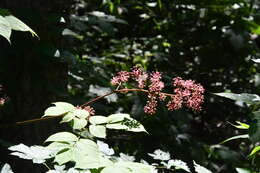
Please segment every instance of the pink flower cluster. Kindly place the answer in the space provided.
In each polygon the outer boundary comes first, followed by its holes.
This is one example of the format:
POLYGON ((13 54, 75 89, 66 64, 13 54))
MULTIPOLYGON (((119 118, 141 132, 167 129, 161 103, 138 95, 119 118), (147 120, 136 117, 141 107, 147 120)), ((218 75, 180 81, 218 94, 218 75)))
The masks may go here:
POLYGON ((118 76, 113 77, 111 81, 111 84, 114 85, 120 85, 124 82, 127 82, 130 77, 130 76, 129 72, 125 71, 120 71, 122 72, 118 72, 117 75, 118 76))
POLYGON ((116 76, 112 78, 111 83, 112 85, 116 85, 120 86, 122 83, 127 82, 131 79, 137 82, 140 89, 142 89, 148 86, 148 90, 145 91, 148 92, 148 100, 144 108, 144 112, 148 114, 152 114, 156 113, 156 108, 158 104, 158 100, 164 101, 167 96, 171 98, 168 102, 167 107, 170 110, 176 110, 181 108, 185 106, 194 110, 195 111, 201 111, 201 106, 204 100, 204 88, 200 84, 196 84, 193 80, 184 80, 179 77, 173 78, 172 84, 175 88, 174 90, 174 94, 169 94, 161 92, 164 87, 165 87, 164 82, 161 81, 162 77, 160 72, 153 72, 149 74, 145 73, 141 68, 134 67, 131 72, 124 71, 118 72, 116 76))
POLYGON ((164 84, 161 80, 162 76, 161 78, 161 73, 159 72, 153 72, 152 74, 151 72, 150 79, 151 84, 149 86, 149 91, 152 92, 159 92, 164 88, 164 84))
POLYGON ((167 106, 169 110, 173 110, 180 109, 183 105, 196 111, 200 111, 201 110, 201 106, 204 101, 204 89, 200 84, 196 84, 193 80, 183 80, 182 78, 178 77, 177 77, 173 79, 173 81, 172 85, 176 87, 174 90, 175 95, 174 93, 171 97, 171 99, 168 103, 167 106))
POLYGON ((157 96, 154 94, 149 93, 148 95, 148 99, 149 99, 144 107, 144 112, 151 115, 156 113, 157 101, 157 96))
POLYGON ((92 116, 95 115, 95 111, 93 107, 89 106, 81 106, 83 107, 79 106, 76 106, 77 109, 79 109, 87 111, 91 117, 92 116))
POLYGON ((88 111, 90 116, 91 116, 95 115, 95 111, 94 108, 93 108, 90 106, 85 106, 83 109, 87 111, 87 113, 88 111))

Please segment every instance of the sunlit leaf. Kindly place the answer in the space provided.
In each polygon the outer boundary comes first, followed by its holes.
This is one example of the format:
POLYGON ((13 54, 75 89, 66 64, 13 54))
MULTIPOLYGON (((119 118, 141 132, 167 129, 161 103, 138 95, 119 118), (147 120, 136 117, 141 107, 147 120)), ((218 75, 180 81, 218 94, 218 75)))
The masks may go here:
POLYGON ((13 173, 13 172, 10 165, 6 163, 7 164, 4 164, 0 172, 1 173, 13 173))
POLYGON ((4 17, 0 15, 0 35, 1 35, 8 40, 9 44, 10 42, 11 31, 11 27, 9 23, 9 21, 8 23, 4 17))
POLYGON ((252 59, 252 61, 257 62, 255 63, 260 63, 260 59, 252 59))
POLYGON ((89 121, 90 123, 95 125, 102 124, 106 123, 107 121, 107 117, 103 116, 91 116, 89 119, 89 121))
POLYGON ((72 111, 76 108, 71 104, 66 102, 53 102, 55 103, 51 103, 58 107, 62 107, 64 110, 68 111, 72 111))
POLYGON ((5 16, 5 19, 8 21, 10 25, 13 30, 22 31, 29 31, 33 36, 37 36, 38 38, 38 35, 28 26, 20 20, 17 18, 11 15, 7 16, 5 16))
POLYGON ((97 144, 94 141, 87 139, 80 139, 75 145, 76 148, 80 150, 79 151, 87 155, 93 156, 98 155, 99 155, 100 151, 99 152, 97 144))
POLYGON ((67 143, 63 142, 53 142, 51 143, 45 148, 52 149, 59 151, 66 149, 69 149, 72 145, 72 144, 65 142, 67 143))
POLYGON ((126 118, 120 123, 127 126, 129 128, 125 129, 128 131, 137 132, 144 132, 148 133, 147 132, 142 124, 140 124, 137 120, 130 118, 126 118))
POLYGON ((114 154, 115 153, 113 149, 114 148, 109 148, 108 144, 107 144, 103 142, 98 140, 97 143, 99 149, 103 154, 108 155, 109 155, 109 156, 114 154))
POLYGON ((124 161, 131 162, 135 161, 137 159, 135 157, 124 153, 119 153, 119 157, 120 156, 118 160, 120 161, 124 161))
POLYGON ((81 119, 85 119, 86 118, 90 115, 89 112, 83 109, 75 109, 73 112, 74 116, 75 116, 81 119))
POLYGON ((113 124, 106 124, 106 128, 111 129, 124 130, 128 129, 128 126, 124 125, 123 125, 120 123, 117 123, 113 124))
POLYGON ((68 111, 65 110, 61 107, 52 106, 52 107, 47 108, 44 113, 44 116, 42 117, 47 116, 57 116, 62 115, 68 112, 68 111))
POLYGON ((54 134, 47 138, 45 142, 57 141, 64 142, 71 142, 78 141, 78 140, 77 136, 71 133, 67 132, 61 132, 54 134))
POLYGON ((196 172, 199 173, 213 173, 211 171, 204 167, 198 164, 194 161, 193 161, 195 169, 196 172))
POLYGON ((61 165, 68 162, 72 160, 73 151, 74 150, 71 149, 67 150, 56 155, 54 161, 55 162, 56 162, 60 165, 61 165))
POLYGON ((126 118, 130 118, 130 116, 131 115, 122 113, 119 113, 115 114, 111 114, 111 115, 107 117, 107 123, 113 123, 122 121, 126 118))
POLYGON ((216 95, 227 98, 238 101, 244 102, 248 104, 250 104, 259 103, 260 101, 260 97, 258 95, 254 94, 243 93, 239 94, 229 93, 215 93, 215 95, 216 95))
POLYGON ((121 161, 114 164, 119 167, 123 167, 127 168, 131 170, 131 173, 150 173, 152 168, 152 166, 140 163, 134 162, 125 162, 121 161))
POLYGON ((101 173, 112 173, 110 172, 117 173, 151 173, 152 168, 153 167, 145 164, 134 162, 129 162, 119 161, 110 166, 108 166, 103 169, 102 169, 101 173))
POLYGON ((249 129, 250 126, 248 124, 237 121, 235 122, 239 125, 237 125, 230 123, 231 125, 239 129, 249 129))
POLYGON ((75 147, 73 153, 73 161, 76 163, 75 168, 86 169, 98 168, 110 165, 112 162, 101 157, 101 153, 98 149, 98 147, 96 143, 90 140, 86 139, 80 139, 75 145, 75 147))
POLYGON ((106 136, 106 127, 102 125, 90 125, 89 128, 90 133, 94 136, 100 138, 105 138, 106 136))
POLYGON ((153 157, 153 159, 157 160, 161 160, 165 161, 166 160, 170 160, 170 153, 169 152, 165 152, 159 149, 158 149, 153 152, 155 153, 148 153, 149 156, 153 157))
POLYGON ((245 135, 240 135, 234 136, 225 140, 220 143, 221 144, 225 143, 232 140, 239 139, 249 139, 249 135, 247 134, 243 134, 245 135))
POLYGON ((253 173, 253 172, 245 168, 236 168, 236 171, 239 173, 253 173))
POLYGON ((75 110, 75 107, 72 105, 68 103, 64 102, 56 102, 51 104, 54 104, 55 106, 50 107, 45 110, 43 118, 45 116, 59 116, 67 113, 71 111, 75 110))
POLYGON ((39 164, 44 163, 46 159, 52 158, 53 156, 56 152, 55 150, 46 148, 47 147, 39 146, 33 146, 29 147, 23 144, 19 144, 19 145, 12 146, 8 148, 10 150, 15 152, 11 153, 11 155, 19 156, 17 157, 24 159, 31 160, 34 162, 32 163, 37 163, 39 164))
POLYGON ((68 113, 67 114, 63 116, 62 120, 59 122, 62 123, 69 122, 75 117, 73 113, 70 112, 68 113))
POLYGON ((129 171, 129 169, 125 167, 113 166, 107 166, 109 167, 104 167, 106 168, 102 169, 101 173, 132 173, 130 169, 129 171))
POLYGON ((249 156, 253 156, 254 155, 260 151, 260 146, 258 146, 254 147, 254 148, 251 152, 249 156))
POLYGON ((182 169, 186 171, 186 172, 190 172, 190 170, 186 163, 180 160, 169 160, 167 164, 167 167, 168 169, 172 167, 173 165, 175 168, 176 169, 182 169))
POLYGON ((75 129, 80 129, 84 128, 87 124, 88 121, 85 119, 74 118, 73 121, 72 128, 75 129))
POLYGON ((77 157, 77 160, 75 160, 76 164, 75 163, 75 168, 84 169, 97 169, 104 166, 100 161, 100 160, 94 157, 89 156, 86 156, 82 157, 77 157))
POLYGON ((68 35, 66 36, 71 36, 80 40, 82 40, 84 37, 67 28, 66 28, 62 31, 62 35, 66 35, 64 36, 68 35))

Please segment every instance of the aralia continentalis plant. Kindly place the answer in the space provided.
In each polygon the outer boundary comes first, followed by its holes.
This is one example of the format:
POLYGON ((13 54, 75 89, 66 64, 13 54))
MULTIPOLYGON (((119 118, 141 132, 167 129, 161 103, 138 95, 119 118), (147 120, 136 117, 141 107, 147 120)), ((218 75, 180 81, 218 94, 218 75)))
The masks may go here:
POLYGON ((196 83, 192 80, 184 80, 180 77, 172 78, 172 85, 174 88, 172 94, 162 92, 165 86, 164 82, 162 80, 162 74, 159 72, 153 72, 149 74, 145 72, 140 68, 134 67, 131 72, 123 71, 117 73, 117 75, 112 78, 111 83, 112 85, 117 86, 117 90, 120 91, 119 89, 124 87, 124 83, 132 81, 136 83, 137 88, 131 89, 124 88, 123 91, 134 91, 147 92, 148 100, 144 108, 144 112, 148 114, 152 114, 156 113, 156 108, 159 101, 166 101, 167 103, 166 105, 169 110, 173 111, 181 108, 184 106, 191 109, 195 111, 201 111, 201 106, 204 101, 204 89, 201 85, 196 83))
MULTIPOLYGON (((151 173, 155 169, 154 166, 127 160, 123 160, 115 155, 108 154, 98 144, 97 139, 106 139, 107 129, 124 130, 134 132, 147 132, 141 123, 134 119, 128 114, 121 113, 113 114, 107 116, 95 115, 95 110, 89 105, 105 97, 114 93, 123 93, 135 91, 139 92, 143 92, 147 94, 148 101, 144 107, 144 112, 148 114, 155 114, 158 101, 166 102, 166 105, 169 110, 176 110, 184 107, 188 107, 195 111, 200 111, 204 98, 204 88, 200 85, 191 80, 184 80, 178 77, 172 79, 173 93, 166 93, 162 91, 165 86, 160 72, 145 73, 141 68, 135 67, 129 72, 125 71, 118 72, 112 79, 111 84, 117 87, 111 92, 93 99, 80 106, 75 106, 69 103, 63 102, 57 102, 45 110, 42 120, 51 117, 62 117, 61 123, 68 123, 72 128, 74 133, 66 132, 61 132, 51 135, 45 142, 48 146, 35 146, 29 147, 21 144, 8 148, 14 153, 10 153, 24 159, 29 159, 36 163, 45 165, 49 169, 47 173, 61 173, 57 170, 62 166, 65 172, 69 172, 108 173, 114 172, 135 173, 151 173), (135 88, 125 88, 125 82, 134 82, 135 88), (47 163, 53 163, 53 166, 47 165, 47 163), (74 167, 68 168, 69 165, 74 167)), ((173 161, 167 168, 180 169, 190 172, 186 167, 182 167, 173 161)), ((35 122, 31 120, 27 122, 35 122)))

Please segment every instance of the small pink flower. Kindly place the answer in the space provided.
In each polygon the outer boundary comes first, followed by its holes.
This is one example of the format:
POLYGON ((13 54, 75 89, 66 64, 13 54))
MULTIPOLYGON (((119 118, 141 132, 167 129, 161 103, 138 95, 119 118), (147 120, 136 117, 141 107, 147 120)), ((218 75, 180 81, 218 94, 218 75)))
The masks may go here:
POLYGON ((158 96, 159 100, 164 101, 166 99, 166 95, 163 93, 159 93, 158 95, 160 96, 158 96))
POLYGON ((168 109, 169 110, 173 111, 174 110, 180 109, 182 107, 183 99, 181 95, 177 94, 172 96, 170 101, 169 101, 167 105, 168 109))
POLYGON ((204 101, 204 89, 200 84, 196 84, 193 80, 183 80, 182 78, 178 77, 177 77, 173 79, 173 86, 178 87, 174 89, 175 94, 171 99, 167 105, 169 110, 174 110, 178 108, 181 108, 182 106, 183 105, 196 111, 200 111, 201 110, 201 106, 204 101))
POLYGON ((157 102, 156 97, 155 95, 149 94, 148 95, 149 101, 148 99, 147 103, 144 108, 144 112, 151 115, 156 113, 157 102))
POLYGON ((113 77, 111 81, 111 84, 114 85, 119 85, 124 82, 127 82, 130 77, 130 76, 129 72, 125 71, 120 71, 122 72, 118 72, 117 75, 118 76, 113 77))
POLYGON ((138 82, 138 87, 140 88, 144 88, 148 77, 148 74, 144 72, 141 68, 136 67, 135 66, 132 70, 131 74, 133 79, 138 82))
POLYGON ((95 115, 95 111, 94 108, 90 107, 91 106, 87 106, 83 108, 85 110, 90 113, 88 114, 92 116, 93 115, 95 115))
POLYGON ((151 84, 149 86, 149 91, 154 92, 159 92, 164 88, 164 84, 161 80, 161 73, 159 72, 153 72, 152 74, 151 72, 150 78, 151 84))
POLYGON ((151 82, 156 82, 161 80, 161 73, 159 72, 153 72, 152 74, 151 72, 150 78, 151 82))

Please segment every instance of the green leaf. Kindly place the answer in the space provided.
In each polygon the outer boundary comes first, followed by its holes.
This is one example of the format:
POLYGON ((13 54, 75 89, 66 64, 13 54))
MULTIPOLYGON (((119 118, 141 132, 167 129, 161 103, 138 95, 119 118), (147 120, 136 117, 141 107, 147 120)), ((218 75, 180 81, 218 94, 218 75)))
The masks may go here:
POLYGON ((10 44, 11 29, 11 27, 8 21, 6 21, 6 19, 2 16, 0 14, 0 35, 2 35, 10 44))
POLYGON ((248 104, 252 104, 259 103, 260 101, 260 97, 258 95, 254 94, 240 93, 242 94, 226 93, 213 93, 216 95, 227 98, 237 101, 239 101, 244 102, 248 104))
POLYGON ((60 132, 55 134, 54 134, 47 138, 48 139, 44 142, 58 141, 63 142, 73 142, 78 141, 77 135, 76 137, 74 134, 67 132, 60 132))
POLYGON ((250 59, 256 63, 260 63, 260 59, 250 59))
POLYGON ((10 165, 6 163, 6 165, 5 163, 0 171, 0 173, 14 173, 12 170, 10 165))
POLYGON ((37 34, 28 26, 20 20, 12 15, 8 15, 10 16, 5 16, 5 18, 9 23, 11 27, 13 30, 22 31, 28 31, 33 35, 31 36, 35 36, 39 38, 37 34))
POLYGON ((75 109, 73 112, 74 116, 75 116, 81 119, 85 119, 86 118, 90 115, 89 112, 83 109, 75 109))
POLYGON ((250 23, 251 25, 250 29, 252 33, 259 35, 260 35, 260 25, 257 24, 253 22, 250 23))
POLYGON ((87 154, 85 155, 90 155, 94 156, 99 154, 98 146, 97 145, 94 141, 87 139, 80 139, 75 145, 75 147, 79 149, 81 152, 87 154))
POLYGON ((81 158, 77 157, 77 160, 76 158, 75 163, 76 161, 75 168, 84 169, 97 169, 105 166, 104 165, 101 161, 100 163, 100 159, 95 157, 89 156, 85 156, 83 157, 79 157, 81 158))
POLYGON ((69 111, 73 111, 75 108, 76 107, 71 104, 66 102, 53 102, 55 103, 51 103, 58 107, 61 107, 65 110, 69 112, 69 111))
POLYGON ((102 169, 101 173, 132 173, 128 168, 124 167, 112 166, 107 166, 109 167, 104 167, 106 168, 102 169))
POLYGON ((252 156, 256 154, 260 151, 260 146, 258 146, 254 147, 254 148, 251 152, 249 156, 251 157, 252 156))
POLYGON ((94 136, 100 138, 105 138, 106 136, 106 127, 101 125, 90 125, 89 128, 90 133, 94 136))
POLYGON ((85 169, 89 169, 98 168, 110 165, 113 163, 107 159, 101 157, 101 153, 98 148, 97 144, 91 140, 87 139, 80 139, 75 145, 75 147, 73 153, 73 160, 76 164, 75 166, 76 168, 85 169))
POLYGON ((236 168, 236 171, 239 173, 254 173, 249 170, 244 168, 236 168))
POLYGON ((194 164, 195 170, 197 173, 213 173, 211 171, 202 166, 198 164, 194 161, 193 160, 194 164))
POLYGON ((32 146, 30 147, 23 144, 19 144, 19 145, 12 146, 8 148, 9 150, 14 151, 10 154, 18 157, 23 159, 32 160, 33 163, 41 164, 43 163, 48 159, 52 158, 53 156, 56 152, 55 150, 51 149, 41 146, 32 146))
POLYGON ((181 169, 187 171, 185 172, 190 172, 190 170, 186 163, 181 160, 169 160, 167 164, 167 168, 169 168, 173 166, 176 168, 174 169, 181 169))
POLYGON ((74 118, 73 121, 72 128, 75 129, 80 129, 84 128, 87 124, 88 121, 85 119, 74 118))
POLYGON ((52 106, 52 107, 47 108, 44 113, 44 116, 42 117, 49 116, 59 116, 64 114, 68 112, 61 107, 52 106))
POLYGON ((225 143, 232 140, 238 139, 247 138, 248 140, 249 136, 248 134, 243 134, 245 135, 240 135, 234 136, 225 140, 220 143, 221 144, 225 143))
POLYGON ((105 124, 107 121, 107 117, 103 116, 92 116, 89 118, 89 122, 94 125, 103 124, 105 124))
POLYGON ((128 131, 137 132, 144 132, 148 133, 147 132, 142 124, 141 124, 136 120, 132 118, 126 118, 120 123, 127 126, 129 128, 125 129, 128 131))
POLYGON ((55 106, 50 107, 45 110, 44 115, 43 117, 48 116, 57 116, 62 115, 71 111, 75 110, 75 107, 72 105, 68 103, 64 102, 58 102, 54 103, 51 103, 55 105, 55 106))
POLYGON ((131 173, 150 173, 152 168, 152 166, 140 163, 135 162, 131 162, 121 161, 114 164, 118 167, 125 168, 127 168, 131 170, 131 173))
POLYGON ((60 153, 55 156, 54 162, 56 162, 60 165, 61 165, 68 162, 72 160, 72 154, 73 154, 71 149, 68 150, 60 153))
POLYGON ((254 121, 251 123, 250 124, 249 132, 250 140, 254 143, 259 142, 260 140, 260 111, 257 111, 253 112, 252 120, 254 121))
POLYGON ((239 125, 235 125, 231 123, 228 123, 235 127, 239 129, 249 129, 250 126, 248 124, 237 121, 235 122, 239 125))
POLYGON ((51 143, 45 148, 52 149, 59 151, 63 150, 68 149, 72 146, 70 143, 58 142, 53 142, 51 143))
POLYGON ((73 120, 73 118, 75 118, 74 114, 70 112, 68 113, 64 116, 63 117, 61 121, 60 122, 60 123, 71 122, 69 121, 73 120))
POLYGON ((159 8, 162 9, 162 4, 161 0, 157 0, 158 4, 159 4, 159 8))
POLYGON ((126 118, 130 118, 130 115, 128 114, 119 113, 117 114, 111 114, 111 115, 107 117, 107 123, 114 123, 122 121, 126 118))
POLYGON ((111 129, 123 130, 127 130, 128 128, 129 127, 120 123, 116 123, 114 124, 106 124, 106 128, 111 129))

